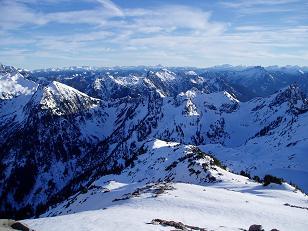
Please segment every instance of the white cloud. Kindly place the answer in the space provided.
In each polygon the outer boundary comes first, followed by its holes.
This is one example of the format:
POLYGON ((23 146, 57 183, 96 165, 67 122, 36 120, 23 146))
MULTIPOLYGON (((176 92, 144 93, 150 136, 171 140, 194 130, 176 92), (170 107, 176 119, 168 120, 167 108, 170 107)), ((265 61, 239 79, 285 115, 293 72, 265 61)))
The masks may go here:
POLYGON ((307 8, 307 4, 302 4, 304 3, 300 0, 256 0, 252 1, 240 0, 237 0, 233 1, 224 1, 220 2, 221 5, 225 7, 236 11, 238 14, 243 15, 254 15, 272 13, 277 13, 275 14, 284 13, 298 13, 301 11, 305 14, 306 14, 307 8))
MULTIPOLYGON (((94 0, 92 1, 100 3, 100 6, 93 9, 87 10, 66 11, 62 11, 51 13, 43 13, 32 9, 25 3, 29 3, 36 4, 37 0, 32 0, 28 1, 24 0, 2 0, 0 10, 0 30, 10 30, 26 25, 38 25, 42 26, 48 23, 54 22, 58 23, 73 24, 81 23, 99 25, 104 25, 109 17, 124 16, 123 11, 109 0, 94 0)), ((48 0, 49 3, 58 3, 66 0, 48 0)))
POLYGON ((195 29, 202 30, 209 29, 210 25, 209 20, 210 14, 207 12, 192 8, 180 6, 168 6, 158 9, 148 10, 144 16, 138 17, 135 22, 140 25, 148 27, 175 28, 180 28, 195 29))
POLYGON ((244 0, 241 0, 237 1, 223 1, 221 4, 227 7, 236 8, 243 7, 247 7, 264 6, 276 6, 288 4, 295 3, 299 2, 299 0, 258 0, 250 1, 244 0))
POLYGON ((21 26, 25 24, 36 24, 40 25, 45 23, 45 21, 40 14, 36 13, 24 5, 17 2, 11 1, 3 0, 1 4, 0 11, 0 29, 4 30, 7 29, 13 29, 17 27, 21 26))
MULTIPOLYGON (((8 47, 7 51, 0 48, 0 57, 5 57, 11 50, 13 55, 9 55, 13 61, 14 56, 28 60, 38 57, 51 59, 56 63, 70 60, 74 63, 88 62, 92 61, 97 64, 100 60, 107 65, 116 65, 122 63, 130 65, 139 64, 192 65, 205 66, 222 63, 254 64, 256 62, 278 64, 292 59, 294 62, 303 63, 308 61, 307 53, 302 52, 307 50, 308 32, 308 27, 299 25, 291 27, 286 25, 276 26, 265 26, 257 23, 251 24, 247 22, 237 26, 230 26, 229 22, 213 21, 211 13, 200 8, 177 5, 161 5, 155 8, 122 8, 108 0, 84 0, 99 3, 98 7, 93 9, 58 12, 43 14, 30 8, 23 2, 27 0, 9 1, 5 0, 4 9, 0 7, 0 31, 4 36, 0 36, 0 45, 8 47), (15 36, 13 32, 28 25, 44 28, 50 22, 66 24, 72 29, 80 23, 86 24, 87 32, 79 31, 60 35, 55 31, 51 31, 49 35, 36 34, 30 30, 27 38, 15 36), (27 49, 31 44, 32 52, 27 49), (18 45, 19 48, 10 48, 18 45), (11 34, 6 30, 10 29, 11 34)), ((256 0, 256 2, 248 1, 238 1, 225 5, 232 8, 236 7, 235 3, 244 5, 251 8, 261 4, 274 5, 283 5, 296 0, 283 0, 279 2, 271 0, 267 1, 256 0)), ((47 0, 52 4, 65 0, 47 0)), ((34 2, 39 0, 30 0, 34 2)), ((88 65, 92 63, 83 63, 88 65)))
POLYGON ((124 16, 124 14, 121 8, 119 7, 110 0, 96 0, 99 2, 108 10, 112 11, 115 15, 120 16, 124 16))

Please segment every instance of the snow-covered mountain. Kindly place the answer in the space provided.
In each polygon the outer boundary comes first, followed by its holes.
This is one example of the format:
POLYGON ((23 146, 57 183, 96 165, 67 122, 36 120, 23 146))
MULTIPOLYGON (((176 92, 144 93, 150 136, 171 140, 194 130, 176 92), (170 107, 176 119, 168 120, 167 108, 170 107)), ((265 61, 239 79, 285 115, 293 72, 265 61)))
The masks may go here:
POLYGON ((119 175, 108 175, 100 178, 94 182, 90 186, 49 210, 38 219, 23 221, 35 230, 101 230, 103 226, 105 230, 172 230, 176 228, 180 230, 245 230, 254 224, 261 224, 267 231, 275 228, 279 230, 305 230, 308 224, 306 208, 294 207, 299 205, 308 204, 308 197, 286 183, 279 185, 271 184, 265 187, 258 183, 254 182, 243 176, 239 176, 221 168, 219 162, 194 146, 156 140, 144 143, 144 149, 149 150, 137 158, 134 163, 126 169, 119 175), (267 211, 272 211, 269 217, 267 211))
MULTIPOLYGON (((262 201, 269 204, 274 203, 282 219, 290 222, 282 223, 289 227, 291 219, 287 220, 290 208, 281 202, 306 208, 307 198, 301 193, 294 194, 291 185, 273 186, 269 189, 236 174, 241 172, 262 178, 267 174, 283 178, 287 182, 291 182, 307 193, 308 189, 307 153, 308 147, 308 101, 306 96, 307 70, 299 67, 233 67, 227 66, 202 69, 147 67, 114 69, 74 68, 63 70, 27 71, 1 66, 0 88, 2 97, 0 101, 0 210, 2 215, 24 218, 46 212, 44 216, 63 214, 103 208, 114 205, 112 201, 126 192, 130 200, 136 200, 131 195, 137 187, 142 188, 141 194, 153 194, 156 186, 166 182, 176 188, 174 197, 185 195, 185 186, 199 197, 202 190, 212 190, 212 196, 221 193, 222 197, 234 197, 241 192, 255 203, 262 201), (92 200, 93 204, 77 203, 74 198, 67 208, 63 208, 65 202, 52 209, 47 208, 85 189, 88 191, 83 199, 92 200), (103 181, 111 181, 122 190, 107 194, 102 194, 103 181), (226 165, 231 172, 221 169, 222 165, 226 165), (95 204, 98 197, 102 198, 103 202, 95 204), (272 202, 266 196, 275 197, 272 202), (214 157, 222 161, 220 165, 214 157), (256 194, 267 195, 260 198, 256 194)), ((262 207, 224 230, 247 227, 250 219, 267 206, 262 207)), ((189 222, 184 216, 170 218, 200 227, 216 230, 218 223, 189 222)), ((46 220, 28 221, 39 230, 57 219, 46 220)), ((298 208, 298 230, 307 225, 301 218, 303 209, 298 208)), ((283 227, 266 220, 264 226, 275 228, 283 227)), ((147 202, 142 195, 140 202, 141 207, 147 202)), ((211 197, 207 197, 202 203, 208 204, 211 197)), ((126 204, 116 203, 120 210, 126 204)), ((187 209, 183 214, 192 213, 191 209, 187 209)), ((193 199, 185 197, 191 205, 193 199)), ((151 202, 149 209, 156 209, 151 202)), ((231 214, 231 207, 224 211, 231 214)), ((165 200, 171 198, 167 194, 165 200)), ((230 215, 229 220, 235 219, 230 215)))
POLYGON ((179 67, 165 68, 159 66, 155 67, 131 67, 105 68, 75 67, 60 69, 56 69, 38 70, 27 72, 28 78, 37 82, 50 82, 54 80, 64 83, 73 87, 94 97, 103 98, 109 97, 118 98, 126 96, 137 97, 145 94, 153 90, 169 96, 175 96, 180 93, 189 90, 193 87, 207 92, 226 91, 235 95, 240 101, 248 101, 256 97, 262 97, 269 96, 282 88, 295 83, 299 84, 304 92, 308 94, 308 84, 307 86, 308 71, 308 67, 288 66, 282 67, 272 66, 268 67, 254 66, 237 66, 223 65, 210 68, 183 68, 179 67))
POLYGON ((19 96, 20 95, 28 95, 33 93, 36 89, 38 85, 35 82, 25 79, 15 68, 7 66, 2 66, 4 65, 0 64, 0 100, 4 99, 8 99, 19 96))

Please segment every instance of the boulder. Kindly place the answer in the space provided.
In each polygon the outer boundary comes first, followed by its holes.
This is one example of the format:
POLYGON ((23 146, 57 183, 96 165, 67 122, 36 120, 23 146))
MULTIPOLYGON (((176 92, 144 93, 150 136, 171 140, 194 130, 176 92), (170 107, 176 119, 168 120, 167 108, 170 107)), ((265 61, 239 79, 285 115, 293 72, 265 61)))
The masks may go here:
POLYGON ((21 223, 21 222, 9 219, 0 219, 0 231, 12 231, 16 230, 23 231, 34 231, 28 227, 24 224, 21 223))
POLYGON ((264 228, 263 230, 262 225, 257 225, 255 224, 250 226, 248 231, 264 231, 264 228))

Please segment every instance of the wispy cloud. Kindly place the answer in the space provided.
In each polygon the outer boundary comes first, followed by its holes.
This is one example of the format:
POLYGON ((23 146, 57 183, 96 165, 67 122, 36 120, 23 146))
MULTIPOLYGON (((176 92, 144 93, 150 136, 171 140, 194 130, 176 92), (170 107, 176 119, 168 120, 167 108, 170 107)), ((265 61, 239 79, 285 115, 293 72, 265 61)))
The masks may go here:
MULTIPOLYGON (((2 6, 0 10, 0 58, 10 57, 6 60, 14 62, 36 60, 36 65, 44 65, 44 59, 49 59, 45 64, 66 65, 70 59, 75 66, 76 63, 92 65, 143 64, 190 65, 212 65, 220 63, 260 64, 272 62, 274 64, 293 62, 304 63, 308 61, 307 53, 308 29, 307 25, 303 24, 291 25, 277 24, 267 21, 266 25, 257 21, 242 20, 235 23, 227 18, 217 19, 217 12, 191 5, 167 4, 163 2, 159 6, 139 7, 122 7, 109 0, 83 0, 85 4, 89 4, 87 8, 55 8, 45 11, 36 7, 40 1, 36 0, 2 0, 2 6)), ((247 15, 251 11, 255 14, 286 10, 288 13, 288 4, 296 4, 299 0, 283 0, 279 1, 270 0, 240 1, 223 1, 216 5, 222 7, 222 13, 227 9, 247 15)), ((65 3, 69 5, 75 2, 71 0, 48 0, 44 3, 51 6, 65 3)))
MULTIPOLYGON (((3 0, 1 4, 0 11, 0 29, 5 30, 9 30, 20 27, 26 25, 39 25, 41 26, 53 22, 58 23, 75 24, 80 23, 91 24, 104 25, 109 17, 124 16, 123 11, 109 0, 100 0, 94 1, 100 3, 100 6, 90 10, 61 11, 52 13, 45 13, 31 9, 25 2, 30 3, 28 2, 36 3, 36 0, 27 1, 17 0, 19 1, 3 0)), ((65 0, 47 0, 51 2, 56 2, 63 1, 65 0)))
POLYGON ((115 4, 110 0, 98 0, 98 2, 100 2, 104 7, 105 8, 113 12, 115 15, 120 16, 124 16, 124 14, 121 8, 115 4))
POLYGON ((252 1, 240 0, 237 0, 233 1, 225 1, 221 2, 221 4, 227 7, 235 8, 244 7, 249 7, 264 6, 279 6, 288 4, 293 3, 297 3, 301 1, 297 0, 256 0, 252 1))
POLYGON ((39 13, 35 13, 34 11, 22 4, 17 2, 5 0, 1 2, 0 13, 0 28, 1 30, 10 29, 14 29, 25 24, 37 24, 41 25, 45 23, 45 22, 39 13))
POLYGON ((301 0, 260 0, 250 1, 240 0, 237 0, 233 1, 222 1, 221 4, 222 6, 235 10, 241 14, 248 15, 254 15, 272 13, 283 13, 303 11, 307 10, 307 5, 303 4, 301 0))

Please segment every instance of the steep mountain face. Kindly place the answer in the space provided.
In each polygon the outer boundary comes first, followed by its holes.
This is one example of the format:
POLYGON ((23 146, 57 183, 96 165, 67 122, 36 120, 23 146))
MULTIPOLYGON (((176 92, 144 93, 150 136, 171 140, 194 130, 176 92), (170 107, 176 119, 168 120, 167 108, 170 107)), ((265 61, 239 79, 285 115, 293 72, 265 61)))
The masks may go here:
MULTIPOLYGON (((297 184, 306 191, 308 190, 307 172, 306 168, 307 164, 307 140, 308 138, 306 129, 307 127, 307 99, 296 86, 291 86, 281 90, 276 94, 266 99, 259 98, 247 103, 248 108, 244 111, 250 110, 250 121, 241 119, 243 127, 250 129, 251 132, 242 144, 236 146, 215 144, 202 146, 202 150, 215 153, 217 157, 235 171, 245 170, 251 174, 261 176, 268 173, 282 177, 289 181, 297 184)), ((243 130, 238 130, 239 133, 243 133, 243 130)))
POLYGON ((35 82, 25 79, 15 68, 7 66, 2 66, 4 65, 0 64, 0 101, 6 99, 11 99, 20 95, 29 95, 33 93, 36 89, 37 88, 37 84, 35 82))
POLYGON ((86 110, 93 109, 100 104, 100 100, 92 98, 85 94, 73 88, 55 81, 45 87, 41 90, 36 92, 32 99, 32 103, 37 105, 42 111, 46 110, 48 114, 57 115, 59 116, 64 115, 72 114, 81 113, 86 110))
POLYGON ((99 134, 97 130, 103 130, 105 125, 105 121, 108 115, 103 111, 104 106, 100 100, 92 98, 72 88, 57 82, 53 82, 47 86, 39 88, 31 95, 24 94, 12 99, 8 99, 1 102, 1 146, 0 150, 1 164, 1 211, 6 211, 8 213, 24 208, 23 213, 31 213, 34 211, 29 210, 30 205, 38 205, 45 202, 50 198, 63 189, 73 179, 83 174, 87 174, 87 169, 93 167, 96 163, 88 164, 88 158, 87 154, 92 147, 102 138, 103 134, 99 134), (91 126, 96 128, 91 130, 91 126))
MULTIPOLYGON (((278 76, 272 78, 268 72, 278 72, 277 68, 267 69, 258 67, 230 70, 230 67, 201 70, 172 69, 170 70, 158 68, 150 70, 144 68, 123 70, 109 70, 79 69, 40 71, 35 72, 19 71, 13 68, 2 67, 1 86, 12 86, 15 94, 7 95, 8 91, 1 89, 0 94, 5 95, 0 102, 0 209, 2 214, 23 217, 41 213, 50 205, 60 201, 89 185, 100 176, 112 173, 118 173, 140 160, 139 156, 145 153, 149 156, 154 146, 147 143, 156 139, 188 145, 194 145, 218 157, 232 170, 236 172, 243 170, 261 177, 268 173, 282 177, 308 192, 307 169, 308 159, 305 150, 307 150, 308 104, 305 94, 295 85, 288 86, 269 96, 264 97, 276 89, 278 76), (236 97, 249 99, 255 94, 247 95, 246 90, 252 87, 254 83, 258 83, 254 90, 264 96, 243 102, 236 97), (25 72, 26 77, 20 74, 25 72)), ((188 182, 199 184, 198 172, 202 161, 190 157, 183 161, 173 160, 186 166, 183 175, 167 171, 163 178, 150 175, 134 170, 134 181, 139 181, 143 175, 147 176, 148 182, 171 179, 182 181, 187 174, 193 176, 188 182)), ((155 164, 148 162, 148 168, 155 166, 159 172, 163 172, 166 167, 161 160, 152 159, 155 164)), ((201 179, 208 179, 208 170, 201 179)), ((213 173, 218 180, 219 175, 213 173)))

